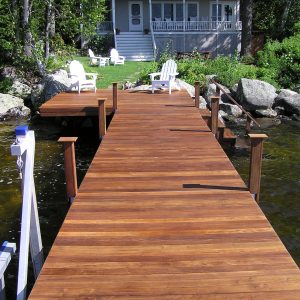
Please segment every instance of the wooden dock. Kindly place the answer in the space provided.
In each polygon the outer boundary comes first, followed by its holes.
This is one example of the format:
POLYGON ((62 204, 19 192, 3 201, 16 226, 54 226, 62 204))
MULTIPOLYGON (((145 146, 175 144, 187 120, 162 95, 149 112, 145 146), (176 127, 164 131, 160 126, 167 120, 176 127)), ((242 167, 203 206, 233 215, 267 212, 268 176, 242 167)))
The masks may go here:
POLYGON ((119 95, 118 109, 85 177, 31 294, 30 299, 73 299, 130 300, 145 299, 149 300, 210 299, 300 299, 300 271, 255 201, 247 190, 244 183, 185 92, 157 95, 124 92, 119 95))

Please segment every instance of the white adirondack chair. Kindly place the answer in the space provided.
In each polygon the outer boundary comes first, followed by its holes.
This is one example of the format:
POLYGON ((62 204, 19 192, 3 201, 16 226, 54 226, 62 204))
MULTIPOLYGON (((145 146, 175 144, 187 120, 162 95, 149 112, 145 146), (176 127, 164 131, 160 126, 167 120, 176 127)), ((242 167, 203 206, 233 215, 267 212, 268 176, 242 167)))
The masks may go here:
POLYGON ((95 56, 93 51, 90 49, 88 49, 88 51, 90 59, 90 65, 94 65, 103 66, 103 68, 106 64, 106 59, 100 56, 95 56))
POLYGON ((97 74, 93 73, 85 73, 83 66, 79 61, 74 60, 70 63, 69 67, 70 71, 70 75, 72 82, 72 87, 76 87, 76 90, 77 88, 79 95, 81 90, 86 89, 90 89, 94 90, 95 93, 96 91, 96 82, 97 74), (87 79, 87 77, 89 77, 92 79, 87 79))
POLYGON ((161 72, 148 74, 150 76, 152 83, 152 93, 154 93, 154 89, 157 88, 168 88, 169 90, 169 94, 171 94, 172 87, 173 88, 180 89, 175 80, 176 79, 176 75, 178 75, 177 70, 177 65, 174 60, 170 59, 164 63, 162 67, 161 72), (158 80, 154 78, 160 76, 158 80))
POLYGON ((110 60, 112 64, 117 65, 122 65, 120 64, 124 65, 125 61, 125 57, 124 56, 120 56, 118 52, 115 48, 112 48, 110 52, 110 60))

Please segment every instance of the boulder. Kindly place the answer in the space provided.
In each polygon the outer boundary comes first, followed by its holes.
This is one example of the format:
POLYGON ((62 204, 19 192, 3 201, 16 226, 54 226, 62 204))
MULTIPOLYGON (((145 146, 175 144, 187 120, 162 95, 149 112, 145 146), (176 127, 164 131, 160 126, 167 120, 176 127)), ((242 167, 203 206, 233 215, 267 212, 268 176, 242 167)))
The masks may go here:
POLYGON ((63 70, 59 70, 54 73, 46 76, 44 79, 43 100, 46 101, 52 98, 53 97, 57 94, 61 92, 67 91, 71 89, 72 85, 71 79, 68 76, 68 75, 67 71, 63 70))
POLYGON ((21 82, 17 79, 13 82, 11 89, 8 93, 8 94, 24 99, 30 98, 29 97, 31 93, 31 88, 27 85, 21 82))
POLYGON ((46 75, 42 82, 33 86, 30 98, 31 98, 31 104, 36 111, 42 104, 61 92, 68 91, 72 88, 72 83, 70 78, 68 77, 68 73, 64 70, 59 70, 52 74, 46 75))
POLYGON ((1 69, 0 76, 1 79, 8 78, 12 80, 13 81, 19 78, 18 74, 17 73, 17 69, 15 67, 11 67, 11 66, 9 67, 3 67, 5 68, 1 69))
POLYGON ((278 96, 276 97, 275 102, 282 98, 287 97, 293 96, 298 94, 297 93, 297 92, 287 89, 281 89, 279 92, 278 96))
POLYGON ((220 110, 225 112, 227 116, 232 116, 237 118, 241 116, 242 116, 243 113, 241 109, 236 105, 228 103, 221 103, 220 106, 220 110))
POLYGON ((30 97, 32 107, 36 110, 45 102, 43 95, 44 87, 45 85, 42 83, 31 86, 33 87, 32 88, 32 89, 30 97))
POLYGON ((279 94, 277 98, 275 100, 275 108, 278 107, 283 107, 286 114, 291 115, 295 114, 296 115, 300 115, 300 95, 296 93, 297 94, 295 94, 288 96, 282 96, 282 93, 281 95, 279 94))
POLYGON ((242 78, 238 83, 237 94, 240 104, 247 110, 252 111, 271 108, 273 105, 277 96, 276 92, 276 88, 270 84, 259 80, 255 80, 242 78))
POLYGON ((255 110, 256 115, 260 117, 269 117, 269 118, 273 117, 277 117, 278 113, 278 112, 270 108, 266 109, 255 110))
MULTIPOLYGON (((205 96, 206 96, 207 101, 210 106, 210 97, 215 96, 216 94, 216 85, 212 83, 211 82, 208 86, 208 89, 205 96)), ((220 92, 220 97, 221 95, 220 103, 226 103, 230 102, 230 101, 226 94, 224 94, 221 90, 220 92)), ((226 87, 222 85, 221 86, 227 94, 231 95, 231 94, 230 90, 226 87)))
POLYGON ((30 113, 30 109, 25 106, 24 107, 24 103, 23 99, 7 94, 0 94, 0 119, 4 119, 8 117, 25 117, 29 115, 30 113))

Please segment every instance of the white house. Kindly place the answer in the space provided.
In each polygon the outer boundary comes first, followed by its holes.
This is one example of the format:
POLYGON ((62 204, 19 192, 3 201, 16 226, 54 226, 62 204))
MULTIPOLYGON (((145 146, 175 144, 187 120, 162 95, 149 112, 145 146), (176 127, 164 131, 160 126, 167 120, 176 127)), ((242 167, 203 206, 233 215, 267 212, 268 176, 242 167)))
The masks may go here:
POLYGON ((196 1, 190 0, 141 0, 137 1, 123 0, 111 0, 111 15, 109 20, 98 25, 98 34, 114 33, 115 45, 120 54, 125 56, 130 60, 151 60, 168 45, 171 50, 175 52, 190 52, 195 48, 201 52, 210 52, 214 55, 220 54, 229 55, 240 49, 241 32, 240 11, 240 0, 229 1, 225 0, 200 0, 196 1))

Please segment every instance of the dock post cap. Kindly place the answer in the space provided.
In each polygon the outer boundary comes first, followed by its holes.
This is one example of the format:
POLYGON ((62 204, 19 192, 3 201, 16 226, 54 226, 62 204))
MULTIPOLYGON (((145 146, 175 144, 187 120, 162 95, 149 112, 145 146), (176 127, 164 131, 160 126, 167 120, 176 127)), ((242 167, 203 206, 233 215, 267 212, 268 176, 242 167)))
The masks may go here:
POLYGON ((219 96, 211 96, 211 100, 220 100, 221 97, 219 96))
POLYGON ((266 139, 269 137, 265 134, 251 133, 250 133, 247 135, 251 138, 249 139, 266 139))
POLYGON ((79 137, 60 137, 58 140, 58 142, 76 142, 78 138, 79 137))
POLYGON ((17 126, 15 129, 15 134, 18 136, 25 136, 27 133, 29 129, 27 125, 20 125, 22 126, 17 126))

